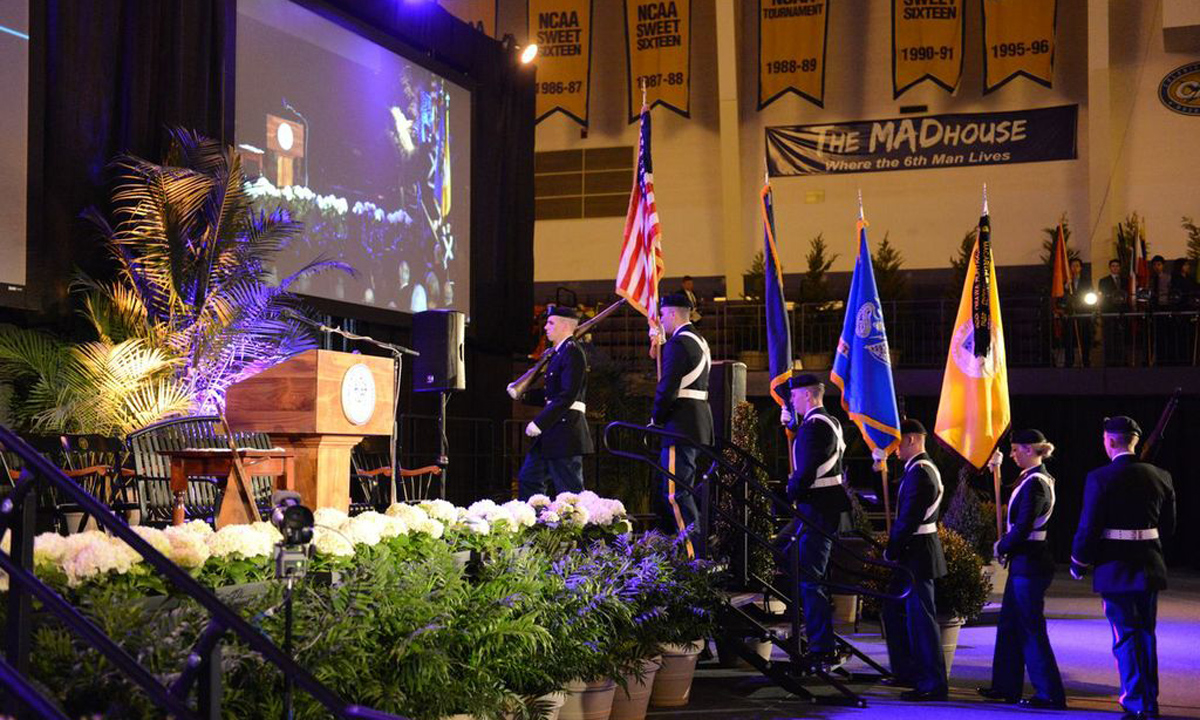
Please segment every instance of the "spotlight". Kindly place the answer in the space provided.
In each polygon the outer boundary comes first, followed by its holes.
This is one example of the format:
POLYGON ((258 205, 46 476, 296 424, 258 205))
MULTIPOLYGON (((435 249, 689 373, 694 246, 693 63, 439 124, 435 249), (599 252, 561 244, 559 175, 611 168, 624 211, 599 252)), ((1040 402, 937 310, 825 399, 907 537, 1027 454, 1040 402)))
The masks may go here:
POLYGON ((520 58, 522 64, 529 64, 537 57, 538 51, 538 45, 535 43, 531 43, 522 50, 520 58))
POLYGON ((1084 296, 1084 301, 1086 305, 1093 306, 1097 304, 1098 300, 1098 295, 1092 291, 1088 291, 1084 296))

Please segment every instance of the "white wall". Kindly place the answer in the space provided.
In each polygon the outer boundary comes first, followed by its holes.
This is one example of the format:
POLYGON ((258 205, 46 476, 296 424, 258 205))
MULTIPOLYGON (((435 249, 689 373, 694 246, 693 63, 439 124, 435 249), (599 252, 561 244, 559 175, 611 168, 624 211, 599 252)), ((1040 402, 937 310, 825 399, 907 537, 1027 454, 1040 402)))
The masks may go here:
MULTIPOLYGON (((1112 99, 1100 108, 1109 131, 1102 169, 1089 171, 1088 0, 1059 0, 1054 87, 1050 90, 1021 77, 983 97, 979 3, 968 2, 964 76, 955 96, 926 82, 892 101, 890 4, 881 0, 839 0, 831 5, 824 110, 790 94, 759 113, 756 106, 757 2, 740 0, 738 39, 742 162, 740 196, 743 212, 741 267, 728 269, 740 275, 762 243, 758 201, 764 169, 765 126, 898 117, 900 105, 928 105, 928 114, 1001 111, 1079 104, 1078 159, 1070 161, 774 179, 776 218, 785 272, 802 272, 809 239, 820 231, 840 256, 833 270, 851 269, 857 191, 861 188, 874 243, 887 231, 905 259, 905 268, 946 268, 963 235, 978 221, 982 183, 988 184, 996 257, 1001 266, 1037 263, 1044 229, 1066 212, 1074 233, 1073 244, 1090 260, 1093 244, 1107 255, 1110 218, 1136 210, 1148 216, 1151 249, 1171 257, 1182 253, 1185 243, 1178 217, 1200 213, 1193 189, 1200 163, 1200 119, 1171 113, 1157 101, 1157 84, 1168 70, 1195 58, 1163 53, 1159 2, 1117 2, 1111 11, 1112 49, 1101 75, 1112 88, 1112 99), (809 191, 824 191, 823 202, 805 203, 809 191)), ((692 119, 685 119, 661 108, 654 111, 655 178, 668 275, 723 275, 718 134, 714 3, 735 0, 693 0, 692 51, 692 119)), ((559 116, 543 121, 537 129, 538 150, 636 144, 636 125, 626 124, 623 14, 619 0, 595 0, 590 131, 583 140, 576 124, 559 116)), ((609 278, 615 270, 624 218, 537 222, 535 232, 535 278, 539 281, 572 281, 609 278)), ((525 34, 524 0, 501 0, 500 28, 521 37, 525 34)))

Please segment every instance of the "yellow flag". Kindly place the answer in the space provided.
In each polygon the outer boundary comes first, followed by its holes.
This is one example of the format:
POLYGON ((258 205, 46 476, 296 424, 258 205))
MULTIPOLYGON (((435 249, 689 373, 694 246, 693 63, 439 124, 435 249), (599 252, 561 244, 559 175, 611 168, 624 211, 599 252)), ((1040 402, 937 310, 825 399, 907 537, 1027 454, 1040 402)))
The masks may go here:
POLYGON ((991 248, 989 219, 986 211, 980 221, 978 237, 968 266, 947 359, 934 433, 941 441, 977 469, 982 469, 1009 428, 1011 419, 1004 339, 995 269, 991 248))
POLYGON ((1046 87, 1052 87, 1054 63, 1056 0, 983 0, 984 34, 984 94, 990 93, 1017 76, 1024 76, 1046 87))
POLYGON ((592 0, 527 0, 528 37, 539 46, 538 64, 536 116, 538 122, 555 112, 561 112, 586 128, 588 124, 588 110, 592 31, 592 0))
POLYGON ((893 82, 894 98, 898 97, 912 86, 928 79, 951 93, 955 91, 961 79, 963 63, 963 48, 965 24, 965 0, 938 0, 934 2, 923 0, 893 0, 892 26, 893 30, 893 82))
POLYGON ((827 0, 759 0, 759 95, 758 106, 760 110, 787 92, 794 92, 820 107, 824 107, 826 39, 828 24, 827 0))

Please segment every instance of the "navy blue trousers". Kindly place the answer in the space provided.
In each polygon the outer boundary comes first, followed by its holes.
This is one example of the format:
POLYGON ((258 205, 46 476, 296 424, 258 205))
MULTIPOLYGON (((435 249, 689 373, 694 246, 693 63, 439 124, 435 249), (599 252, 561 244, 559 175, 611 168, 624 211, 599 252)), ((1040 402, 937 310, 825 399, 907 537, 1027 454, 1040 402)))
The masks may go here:
POLYGON ((1156 638, 1157 591, 1136 591, 1118 593, 1101 593, 1104 609, 1113 631, 1113 653, 1117 662, 1121 685, 1120 703, 1127 712, 1158 713, 1158 682, 1156 638))
POLYGON ((535 442, 528 453, 518 473, 518 487, 520 500, 527 500, 533 495, 547 493, 547 480, 551 483, 554 493, 569 492, 580 493, 584 488, 581 456, 573 456, 554 458, 547 458, 542 455, 539 443, 535 442))
MULTIPOLYGON (((796 543, 799 554, 799 577, 792 580, 798 585, 798 593, 803 611, 805 632, 808 643, 808 652, 819 654, 833 653, 835 649, 835 635, 833 630, 832 611, 828 590, 820 581, 825 578, 833 542, 825 535, 797 520, 793 520, 780 534, 780 539, 790 544, 782 548, 790 554, 791 550, 790 543, 796 543)), ((825 532, 834 533, 838 528, 838 521, 826 519, 816 507, 805 503, 798 503, 797 510, 806 517, 823 524, 825 532)), ((790 568, 790 558, 787 562, 790 568)))
POLYGON ((901 682, 911 685, 918 691, 930 693, 944 693, 948 690, 947 675, 934 602, 934 580, 916 578, 911 593, 902 600, 883 602, 882 617, 885 626, 889 663, 894 676, 901 682))
POLYGON ((1065 703, 1065 692, 1059 669, 1048 637, 1044 612, 1044 597, 1052 579, 1052 575, 1032 576, 1010 575, 1007 580, 998 621, 992 669, 992 688, 1007 697, 1016 699, 1022 697, 1026 668, 1036 697, 1056 703, 1065 703))
MULTIPOLYGON (((664 532, 674 536, 687 530, 687 548, 689 557, 694 557, 696 543, 702 530, 696 502, 692 493, 685 489, 677 486, 675 481, 665 473, 661 477, 660 500, 660 524, 664 532)), ((663 446, 660 455, 660 466, 680 480, 691 485, 695 482, 696 459, 700 449, 692 444, 663 446)))

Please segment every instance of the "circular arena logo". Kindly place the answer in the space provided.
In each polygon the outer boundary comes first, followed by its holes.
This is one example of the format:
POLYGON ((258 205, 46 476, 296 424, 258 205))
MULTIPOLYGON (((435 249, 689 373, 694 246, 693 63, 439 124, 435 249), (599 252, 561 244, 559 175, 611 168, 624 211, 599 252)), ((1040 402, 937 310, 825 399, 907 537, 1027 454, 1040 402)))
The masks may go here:
POLYGON ((1200 62, 1192 62, 1177 68, 1166 75, 1161 82, 1159 90, 1159 99, 1168 109, 1181 114, 1195 116, 1200 116, 1200 62))

